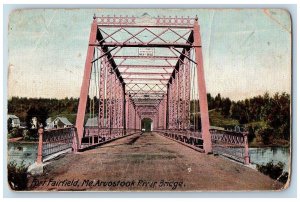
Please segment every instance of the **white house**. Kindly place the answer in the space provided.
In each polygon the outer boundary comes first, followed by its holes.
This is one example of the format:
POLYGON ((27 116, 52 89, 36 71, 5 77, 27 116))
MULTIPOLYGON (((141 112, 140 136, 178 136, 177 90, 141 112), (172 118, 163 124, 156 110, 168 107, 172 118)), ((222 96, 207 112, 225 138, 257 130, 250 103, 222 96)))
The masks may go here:
POLYGON ((32 124, 31 129, 37 129, 37 123, 38 125, 37 121, 37 117, 33 117, 32 120, 32 124))
POLYGON ((20 126, 20 120, 16 115, 12 115, 8 114, 7 120, 10 119, 12 120, 11 126, 14 128, 19 128, 20 126))
POLYGON ((47 120, 46 118, 46 125, 45 129, 52 128, 54 128, 54 122, 52 122, 52 118, 50 116, 47 120))
POLYGON ((214 126, 210 126, 210 129, 219 130, 226 130, 222 127, 214 126))
POLYGON ((72 126, 74 125, 65 117, 59 117, 55 118, 51 123, 51 118, 49 118, 46 120, 47 126, 46 125, 45 129, 63 128, 73 127, 72 126))

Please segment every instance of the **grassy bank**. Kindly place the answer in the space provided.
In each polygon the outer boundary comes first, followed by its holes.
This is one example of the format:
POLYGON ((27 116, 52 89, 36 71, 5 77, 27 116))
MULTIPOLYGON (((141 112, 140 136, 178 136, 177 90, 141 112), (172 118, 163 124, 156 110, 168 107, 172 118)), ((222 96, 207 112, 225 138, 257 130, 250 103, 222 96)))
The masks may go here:
POLYGON ((209 112, 210 124, 213 126, 218 126, 222 127, 235 125, 239 125, 239 124, 238 120, 237 120, 230 118, 226 118, 222 115, 220 111, 214 110, 210 110, 209 112))

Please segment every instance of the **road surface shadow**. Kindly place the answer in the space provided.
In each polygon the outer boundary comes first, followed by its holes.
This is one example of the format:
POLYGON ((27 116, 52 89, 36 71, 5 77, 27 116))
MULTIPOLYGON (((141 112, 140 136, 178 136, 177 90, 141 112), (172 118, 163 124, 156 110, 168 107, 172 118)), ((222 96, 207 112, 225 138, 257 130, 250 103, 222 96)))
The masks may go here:
POLYGON ((130 145, 131 145, 135 143, 140 137, 141 136, 136 136, 136 137, 129 139, 131 140, 127 143, 125 144, 130 145))

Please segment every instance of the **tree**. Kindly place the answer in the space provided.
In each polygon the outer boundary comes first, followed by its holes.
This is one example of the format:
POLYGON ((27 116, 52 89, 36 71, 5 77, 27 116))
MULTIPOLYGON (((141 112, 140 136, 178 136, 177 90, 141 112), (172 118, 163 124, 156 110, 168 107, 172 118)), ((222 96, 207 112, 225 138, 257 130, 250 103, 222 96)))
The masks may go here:
POLYGON ((265 104, 265 101, 263 97, 262 96, 258 96, 250 99, 249 108, 249 119, 252 121, 258 121, 262 120, 262 110, 265 104))
POLYGON ((207 94, 208 109, 210 110, 215 108, 214 98, 212 97, 210 93, 207 94))
POLYGON ((242 111, 242 109, 239 103, 234 103, 236 102, 232 103, 230 111, 230 114, 231 118, 238 120, 240 119, 240 115, 242 111))
POLYGON ((276 134, 276 138, 280 138, 288 140, 290 139, 290 95, 283 93, 280 96, 277 92, 274 96, 275 97, 269 98, 268 104, 264 107, 263 111, 264 115, 264 119, 269 127, 273 129, 276 131, 275 136, 276 134))
POLYGON ((214 101, 215 105, 216 110, 217 109, 221 107, 222 103, 222 101, 220 93, 218 93, 218 94, 215 98, 215 103, 214 101))
POLYGON ((28 129, 31 129, 33 125, 33 118, 36 117, 37 121, 37 126, 40 126, 38 125, 43 124, 43 126, 46 126, 46 120, 48 117, 49 111, 44 107, 31 106, 29 110, 27 111, 26 122, 28 129))
POLYGON ((251 142, 252 142, 255 137, 255 130, 251 125, 247 128, 248 132, 248 141, 251 142))
POLYGON ((273 139, 274 130, 271 128, 262 128, 264 129, 260 129, 258 132, 258 133, 261 137, 264 144, 267 145, 271 143, 273 139))
POLYGON ((230 113, 231 104, 231 100, 229 98, 225 98, 225 100, 223 97, 221 104, 222 102, 221 111, 222 115, 226 117, 229 117, 230 113))
POLYGON ((230 117, 238 120, 240 124, 245 124, 249 122, 249 113, 247 109, 248 102, 247 101, 245 105, 245 101, 239 101, 235 103, 232 103, 230 111, 230 117))

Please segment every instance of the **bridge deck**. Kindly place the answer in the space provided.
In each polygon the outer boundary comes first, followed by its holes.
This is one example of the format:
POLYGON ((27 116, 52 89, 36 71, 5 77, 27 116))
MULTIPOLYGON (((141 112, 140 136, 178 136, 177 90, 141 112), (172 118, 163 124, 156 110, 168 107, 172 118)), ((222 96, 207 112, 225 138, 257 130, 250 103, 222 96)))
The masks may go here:
MULTIPOLYGON (((136 134, 107 144, 92 150, 74 154, 69 154, 48 165, 45 169, 44 175, 37 178, 40 181, 46 180, 44 186, 31 188, 37 190, 98 190, 102 191, 111 190, 117 191, 118 190, 169 191, 173 190, 177 191, 188 190, 250 190, 279 189, 283 185, 272 180, 268 177, 254 170, 230 161, 218 156, 208 155, 198 152, 157 134, 153 133, 136 134), (59 182, 66 179, 69 180, 79 180, 78 184, 74 186, 51 186, 53 181, 59 182), (105 186, 99 181, 106 182, 116 182, 117 186, 105 186), (123 186, 122 181, 128 182, 129 187, 123 186), (177 187, 175 183, 165 183, 168 182, 178 182, 177 187), (55 179, 49 183, 51 178, 55 179), (164 183, 160 183, 163 179, 164 183)), ((32 184, 32 178, 29 182, 30 187, 32 184)))

